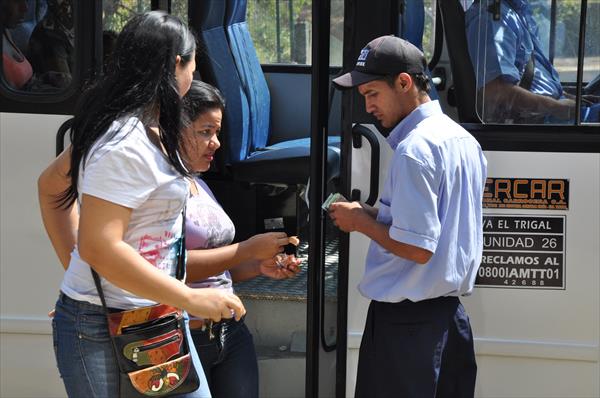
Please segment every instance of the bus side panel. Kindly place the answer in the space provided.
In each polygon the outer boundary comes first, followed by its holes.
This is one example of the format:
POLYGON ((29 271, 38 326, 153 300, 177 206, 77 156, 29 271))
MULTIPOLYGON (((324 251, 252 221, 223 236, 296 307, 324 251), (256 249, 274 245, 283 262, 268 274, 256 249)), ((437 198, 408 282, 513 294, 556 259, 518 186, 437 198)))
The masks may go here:
POLYGON ((0 304, 0 333, 2 351, 0 355, 1 381, 0 397, 55 397, 66 396, 55 362, 52 343, 51 324, 47 314, 56 301, 63 272, 42 225, 37 197, 37 179, 41 172, 55 156, 55 132, 69 116, 0 113, 0 217, 1 221, 0 278, 2 297, 0 304))
MULTIPOLYGON (((535 396, 554 397, 600 397, 599 337, 600 311, 600 208, 600 154, 569 153, 493 152, 485 152, 489 163, 488 177, 495 178, 562 180, 568 182, 568 210, 485 208, 484 215, 507 219, 515 225, 533 220, 562 219, 563 230, 554 236, 540 227, 535 234, 501 232, 496 226, 484 225, 484 256, 499 256, 494 258, 488 257, 488 262, 493 259, 494 267, 509 270, 513 268, 559 269, 564 278, 553 287, 540 286, 540 282, 548 282, 547 274, 539 278, 541 272, 526 279, 515 276, 496 279, 489 287, 476 287, 473 296, 462 299, 470 316, 475 336, 479 367, 476 395, 486 397, 504 396, 509 397, 535 396), (520 247, 512 241, 505 242, 503 247, 490 247, 489 237, 493 235, 517 238, 535 237, 547 243, 557 237, 564 242, 564 248, 538 247, 537 254, 531 255, 532 248, 520 247), (523 254, 539 258, 539 263, 529 267, 510 265, 510 259, 523 258, 523 254), (562 261, 553 261, 546 256, 559 250, 562 261)), ((487 271, 482 266, 479 275, 484 277, 487 271)))

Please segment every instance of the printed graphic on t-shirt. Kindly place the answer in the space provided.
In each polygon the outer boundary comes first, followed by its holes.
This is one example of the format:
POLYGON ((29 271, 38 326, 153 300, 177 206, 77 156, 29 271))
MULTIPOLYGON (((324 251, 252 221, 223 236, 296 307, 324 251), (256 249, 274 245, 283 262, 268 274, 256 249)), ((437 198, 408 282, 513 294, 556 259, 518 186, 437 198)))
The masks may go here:
MULTIPOLYGON (((235 228, 232 221, 210 194, 208 188, 200 181, 199 194, 189 198, 187 203, 186 220, 186 247, 196 249, 209 249, 229 245, 233 241, 235 233, 235 228)), ((222 273, 199 281, 194 281, 189 285, 194 288, 218 288, 233 292, 231 276, 227 270, 222 273)))
POLYGON ((155 267, 163 271, 168 270, 174 271, 171 267, 177 256, 177 245, 172 243, 175 241, 175 237, 173 233, 165 230, 161 236, 155 236, 148 234, 143 235, 139 240, 138 251, 143 257, 155 267))
POLYGON ((194 248, 212 248, 224 246, 230 244, 233 240, 235 232, 231 221, 220 207, 203 201, 190 201, 188 211, 188 220, 192 222, 194 231, 197 235, 199 246, 194 248))

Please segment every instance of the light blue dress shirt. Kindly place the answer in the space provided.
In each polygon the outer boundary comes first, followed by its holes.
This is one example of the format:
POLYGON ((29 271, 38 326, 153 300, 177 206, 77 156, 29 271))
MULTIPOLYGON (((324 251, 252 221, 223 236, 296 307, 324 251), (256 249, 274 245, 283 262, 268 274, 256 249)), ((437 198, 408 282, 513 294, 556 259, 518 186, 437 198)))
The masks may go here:
POLYGON ((469 52, 477 82, 477 89, 500 76, 504 79, 514 84, 519 84, 533 51, 535 63, 534 74, 530 91, 537 94, 546 95, 557 99, 563 97, 563 92, 558 73, 550 62, 538 37, 538 26, 533 16, 531 7, 526 0, 505 0, 500 3, 500 20, 494 21, 492 13, 488 11, 488 6, 492 4, 494 0, 481 0, 473 3, 466 12, 465 17, 466 34, 469 52))
POLYGON ((421 264, 396 256, 374 241, 370 245, 367 255, 365 272, 358 288, 365 297, 382 302, 398 302, 408 299, 414 302, 442 296, 458 296, 471 293, 481 260, 482 250, 482 198, 487 169, 487 162, 477 141, 459 125, 443 114, 438 101, 430 101, 418 107, 395 127, 388 138, 389 143, 395 151, 390 169, 380 199, 377 221, 390 226, 389 235, 394 240, 426 249, 434 253, 429 262, 421 264))

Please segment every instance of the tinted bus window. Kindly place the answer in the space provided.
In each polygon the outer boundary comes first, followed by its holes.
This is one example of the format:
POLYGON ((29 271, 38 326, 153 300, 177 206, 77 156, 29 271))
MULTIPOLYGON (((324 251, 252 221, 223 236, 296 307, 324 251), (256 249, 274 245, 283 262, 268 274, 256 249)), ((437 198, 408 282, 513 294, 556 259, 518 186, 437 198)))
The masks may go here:
POLYGON ((102 9, 103 33, 103 63, 105 65, 114 48, 115 41, 118 34, 123 28, 126 23, 135 15, 151 10, 151 0, 104 0, 102 9))
POLYGON ((178 17, 187 25, 188 23, 188 1, 186 0, 173 0, 171 3, 171 14, 172 14, 178 17))
POLYGON ((72 0, 0 0, 0 21, 3 27, 2 48, 3 57, 2 68, 2 80, 4 85, 11 89, 26 92, 59 92, 67 89, 71 83, 75 65, 74 51, 75 47, 75 37, 72 0))
POLYGON ((423 51, 425 55, 427 60, 431 60, 432 56, 434 52, 435 42, 435 35, 436 5, 435 0, 424 0, 424 21, 423 44, 423 51))
POLYGON ((582 102, 588 108, 584 111, 588 114, 582 114, 582 118, 583 122, 596 123, 600 122, 600 42, 597 37, 600 37, 600 1, 588 2, 586 19, 585 42, 585 47, 583 67, 583 81, 585 85, 582 89, 583 95, 582 102))
MULTIPOLYGON (((466 11, 465 18, 467 42, 476 77, 477 94, 477 111, 482 121, 489 123, 547 124, 575 124, 575 99, 577 75, 580 11, 581 3, 574 0, 557 2, 556 18, 552 18, 552 0, 509 0, 498 2, 491 0, 475 1, 466 11)), ((587 104, 582 110, 582 121, 591 121, 587 104)), ((597 48, 589 44, 589 57, 597 56, 597 48)), ((584 71, 584 80, 592 75, 591 71, 584 71)), ((597 9, 597 2, 591 2, 589 7, 597 9)))
MULTIPOLYGON (((261 64, 288 64, 311 65, 311 51, 312 23, 311 16, 312 0, 248 0, 247 18, 249 29, 261 64)), ((344 0, 331 0, 330 43, 330 66, 342 66, 344 0)))

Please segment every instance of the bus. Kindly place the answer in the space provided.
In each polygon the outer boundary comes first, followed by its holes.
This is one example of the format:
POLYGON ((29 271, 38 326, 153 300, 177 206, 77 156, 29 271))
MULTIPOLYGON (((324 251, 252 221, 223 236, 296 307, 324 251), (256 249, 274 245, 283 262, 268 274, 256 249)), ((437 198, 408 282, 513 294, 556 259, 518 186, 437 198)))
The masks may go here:
MULTIPOLYGON (((343 92, 332 90, 331 79, 351 69, 363 45, 379 35, 395 34, 424 49, 434 89, 430 96, 440 102, 441 108, 479 141, 489 162, 484 199, 484 252, 473 295, 461 299, 471 318, 478 364, 477 397, 600 397, 600 123, 590 115, 600 73, 600 0, 527 0, 539 29, 535 33, 544 53, 558 73, 563 91, 575 102, 574 113, 562 121, 539 115, 524 117, 493 117, 485 93, 477 86, 486 71, 470 58, 469 17, 480 3, 490 3, 479 12, 496 14, 517 0, 141 0, 64 0, 69 6, 60 9, 64 30, 56 62, 41 62, 34 33, 53 13, 56 2, 44 0, 0 0, 2 7, 15 6, 20 15, 11 21, 5 7, 0 15, 4 49, 15 48, 34 65, 30 81, 13 82, 4 63, 0 67, 0 391, 2 397, 66 397, 55 363, 49 312, 55 302, 63 272, 44 231, 37 203, 37 178, 50 161, 67 146, 71 116, 80 93, 101 74, 117 33, 134 14, 158 8, 181 17, 195 32, 199 41, 196 77, 219 87, 227 100, 222 146, 210 170, 202 175, 236 225, 236 241, 264 231, 282 230, 301 239, 295 255, 305 260, 298 277, 281 282, 259 278, 233 285, 248 309, 246 322, 253 334, 259 361, 260 397, 353 397, 358 357, 368 302, 355 288, 362 275, 369 239, 357 233, 340 233, 320 206, 329 193, 340 192, 347 198, 376 204, 393 152, 385 140, 387 132, 364 108, 364 101, 355 89, 343 92)), ((479 35, 479 48, 485 49, 485 40, 479 35)))

